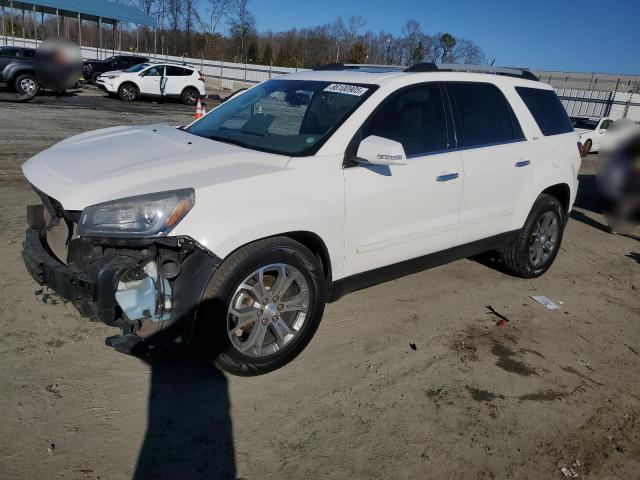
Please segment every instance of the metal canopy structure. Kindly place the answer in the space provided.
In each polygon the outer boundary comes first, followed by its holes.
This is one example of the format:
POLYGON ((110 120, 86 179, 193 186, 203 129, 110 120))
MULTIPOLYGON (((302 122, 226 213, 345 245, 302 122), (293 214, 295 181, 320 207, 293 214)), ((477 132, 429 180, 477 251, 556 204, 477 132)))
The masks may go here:
POLYGON ((117 4, 104 0, 0 0, 0 6, 16 9, 48 14, 60 15, 92 21, 113 24, 120 22, 132 23, 137 25, 155 27, 157 23, 156 19, 131 6, 117 4))
POLYGON ((57 19, 56 28, 58 36, 60 35, 60 18, 67 17, 77 19, 78 28, 78 43, 82 48, 82 20, 97 22, 98 42, 95 53, 99 56, 104 53, 102 37, 104 24, 111 24, 113 31, 113 43, 112 52, 115 53, 115 49, 121 50, 123 24, 136 24, 136 53, 139 49, 139 37, 138 30, 140 26, 154 27, 154 57, 156 52, 158 23, 156 19, 134 7, 118 4, 105 0, 0 0, 2 38, 8 45, 8 38, 5 31, 5 8, 10 9, 10 31, 11 43, 15 46, 14 17, 14 12, 19 11, 22 15, 22 41, 26 45, 25 24, 25 13, 33 17, 33 39, 37 48, 39 38, 38 31, 38 13, 41 17, 40 24, 44 25, 44 15, 55 15, 57 19), (116 33, 119 29, 119 35, 116 41, 116 33))

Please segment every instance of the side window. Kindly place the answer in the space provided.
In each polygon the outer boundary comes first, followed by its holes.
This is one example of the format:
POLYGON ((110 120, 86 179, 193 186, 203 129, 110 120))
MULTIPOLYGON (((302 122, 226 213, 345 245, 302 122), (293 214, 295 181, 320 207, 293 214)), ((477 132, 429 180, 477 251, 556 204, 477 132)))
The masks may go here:
POLYGON ((366 122, 361 131, 361 139, 374 135, 397 141, 402 144, 407 156, 417 156, 448 149, 446 113, 442 96, 439 85, 435 83, 428 83, 403 90, 385 101, 381 106, 366 122))
POLYGON ((609 129, 609 128, 613 122, 612 120, 604 120, 601 125, 600 128, 605 130, 609 129))
POLYGON ((28 50, 23 50, 23 56, 25 57, 32 58, 36 56, 36 50, 34 49, 26 49, 28 50))
POLYGON ((531 113, 544 136, 548 136, 573 132, 573 127, 569 117, 564 107, 553 90, 523 87, 516 87, 515 89, 531 113))
POLYGON ((448 87, 451 94, 458 126, 458 142, 461 146, 470 147, 502 143, 525 139, 523 133, 507 100, 500 90, 494 85, 482 83, 449 83, 448 87))
POLYGON ((18 50, 9 48, 4 48, 6 49, 0 49, 0 55, 5 56, 11 57, 15 57, 19 56, 19 54, 18 50))
POLYGON ((183 73, 184 69, 179 67, 173 66, 167 66, 166 69, 166 76, 171 77, 179 76, 183 76, 184 74, 183 73))
POLYGON ((155 66, 150 68, 145 71, 145 76, 162 76, 163 66, 155 66))

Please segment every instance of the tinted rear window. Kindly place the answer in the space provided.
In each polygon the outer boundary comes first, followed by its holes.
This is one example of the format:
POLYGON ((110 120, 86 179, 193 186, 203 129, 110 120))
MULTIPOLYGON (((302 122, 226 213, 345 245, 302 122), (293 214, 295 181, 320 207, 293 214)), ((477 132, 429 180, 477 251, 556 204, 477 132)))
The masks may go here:
POLYGON ((554 91, 524 87, 515 87, 516 90, 528 108, 538 125, 543 135, 548 136, 568 133, 574 131, 569 117, 564 107, 554 91))
POLYGON ((480 83, 450 83, 449 88, 455 107, 458 127, 461 131, 459 137, 459 142, 462 146, 469 147, 488 145, 510 142, 524 139, 522 131, 506 99, 500 90, 495 85, 480 83))

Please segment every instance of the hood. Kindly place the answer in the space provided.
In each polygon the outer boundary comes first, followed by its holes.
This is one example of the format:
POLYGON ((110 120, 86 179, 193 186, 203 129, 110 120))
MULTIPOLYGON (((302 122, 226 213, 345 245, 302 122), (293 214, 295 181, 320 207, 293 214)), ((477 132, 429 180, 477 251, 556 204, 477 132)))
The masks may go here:
POLYGON ((195 136, 165 124, 136 127, 116 127, 89 132, 75 136, 61 142, 33 157, 23 165, 22 170, 28 181, 38 189, 57 200, 68 210, 81 210, 90 205, 129 196, 190 187, 196 189, 239 180, 243 178, 273 173, 285 167, 290 157, 260 152, 195 136))

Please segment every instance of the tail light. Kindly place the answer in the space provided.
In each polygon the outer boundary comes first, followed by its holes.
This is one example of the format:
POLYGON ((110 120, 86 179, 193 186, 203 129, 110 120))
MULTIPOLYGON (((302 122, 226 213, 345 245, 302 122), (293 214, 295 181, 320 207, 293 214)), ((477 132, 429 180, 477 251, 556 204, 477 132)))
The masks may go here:
POLYGON ((579 141, 578 140, 577 145, 578 151, 580 155, 580 156, 584 158, 586 155, 586 154, 583 143, 579 141))
POLYGON ((198 80, 204 83, 205 83, 205 79, 201 73, 199 72, 198 71, 199 76, 198 80))

